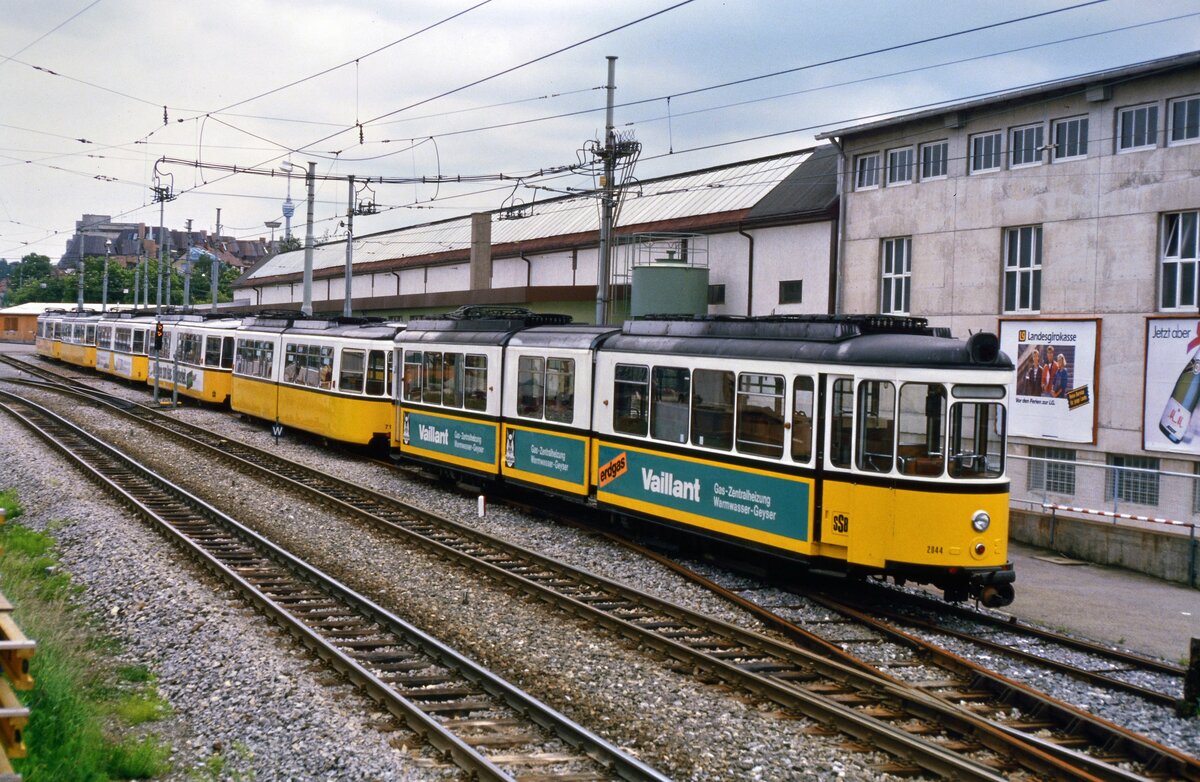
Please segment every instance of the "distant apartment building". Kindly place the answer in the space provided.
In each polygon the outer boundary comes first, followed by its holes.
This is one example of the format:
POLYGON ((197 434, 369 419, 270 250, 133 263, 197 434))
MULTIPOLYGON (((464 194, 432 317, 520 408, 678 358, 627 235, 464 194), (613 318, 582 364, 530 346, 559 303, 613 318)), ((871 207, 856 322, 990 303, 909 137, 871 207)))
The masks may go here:
POLYGON ((1009 426, 1013 497, 1033 510, 1048 502, 1191 521, 1200 508, 1200 468, 1200 134, 1200 51, 1124 67, 824 133, 840 150, 841 236, 838 311, 921 315, 961 336, 976 330, 998 331, 1017 368, 1009 426))
POLYGON ((167 228, 161 231, 157 226, 149 226, 144 223, 114 223, 109 215, 84 214, 76 223, 75 232, 67 238, 66 248, 59 261, 59 267, 75 268, 80 257, 102 257, 108 254, 111 262, 130 267, 136 264, 141 257, 157 255, 160 239, 165 238, 164 251, 169 251, 177 258, 191 247, 200 247, 217 255, 224 264, 240 268, 251 266, 267 257, 271 250, 266 239, 239 240, 229 236, 213 237, 206 231, 183 231, 167 228))

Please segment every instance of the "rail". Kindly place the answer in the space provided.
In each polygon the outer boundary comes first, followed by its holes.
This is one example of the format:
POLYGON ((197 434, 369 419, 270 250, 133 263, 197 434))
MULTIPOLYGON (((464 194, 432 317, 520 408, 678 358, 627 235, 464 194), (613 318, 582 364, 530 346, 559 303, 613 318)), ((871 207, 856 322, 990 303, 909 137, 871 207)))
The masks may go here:
MULTIPOLYGON (((27 638, 10 616, 14 606, 0 593, 0 666, 4 673, 4 678, 0 678, 0 743, 4 750, 0 757, 0 782, 20 782, 21 776, 15 773, 10 760, 27 757, 23 733, 30 714, 29 709, 20 702, 14 690, 30 690, 33 686, 33 680, 30 674, 30 662, 37 643, 27 638)), ((6 520, 6 509, 0 507, 0 525, 6 520)))

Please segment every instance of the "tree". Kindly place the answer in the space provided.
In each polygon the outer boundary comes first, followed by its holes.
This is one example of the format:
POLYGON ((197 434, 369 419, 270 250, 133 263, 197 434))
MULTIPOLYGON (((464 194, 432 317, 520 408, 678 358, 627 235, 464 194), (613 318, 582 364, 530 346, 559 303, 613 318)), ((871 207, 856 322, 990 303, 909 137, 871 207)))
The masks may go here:
POLYGON ((63 278, 55 275, 49 257, 32 253, 22 258, 20 263, 11 265, 9 270, 10 282, 10 290, 9 303, 13 305, 29 302, 62 302, 68 300, 63 298, 63 278))

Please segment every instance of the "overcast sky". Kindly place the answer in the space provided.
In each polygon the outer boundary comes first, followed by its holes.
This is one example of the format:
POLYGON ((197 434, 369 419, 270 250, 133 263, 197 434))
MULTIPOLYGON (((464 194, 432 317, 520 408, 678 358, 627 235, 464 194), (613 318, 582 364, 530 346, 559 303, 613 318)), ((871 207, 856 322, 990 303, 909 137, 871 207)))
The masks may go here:
MULTIPOLYGON (((607 56, 616 56, 615 126, 643 147, 633 175, 643 179, 808 147, 816 133, 878 115, 1200 49, 1200 3, 1195 0, 1105 0, 1099 3, 1019 0, 1004 3, 945 0, 759 0, 634 1, 420 0, 209 0, 193 3, 146 0, 0 0, 0 258, 16 260, 33 251, 58 260, 77 219, 86 213, 157 225, 160 211, 150 192, 157 180, 177 197, 165 205, 166 225, 213 231, 219 207, 223 233, 247 239, 270 234, 264 222, 280 219, 289 181, 278 168, 290 156, 301 172, 311 159, 321 175, 403 178, 463 176, 464 184, 373 184, 358 197, 378 203, 379 214, 355 220, 356 236, 549 197, 594 185, 591 175, 557 173, 560 167, 592 160, 587 142, 603 138, 607 56), (278 178, 197 168, 196 163, 279 171, 278 178)), ((345 181, 318 182, 315 234, 336 239, 349 194, 345 181)), ((293 234, 304 237, 303 177, 292 180, 293 234)))

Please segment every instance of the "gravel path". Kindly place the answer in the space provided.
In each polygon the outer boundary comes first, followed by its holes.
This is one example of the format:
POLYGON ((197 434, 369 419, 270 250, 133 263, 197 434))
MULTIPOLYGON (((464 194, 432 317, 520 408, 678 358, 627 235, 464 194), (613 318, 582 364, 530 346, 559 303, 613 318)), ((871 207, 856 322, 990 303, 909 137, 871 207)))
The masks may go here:
MULTIPOLYGON (((62 544, 64 566, 87 588, 86 599, 128 645, 128 657, 155 670, 162 694, 173 704, 174 717, 152 726, 174 744, 179 780, 216 751, 225 755, 227 772, 253 773, 255 779, 431 779, 457 775, 456 770, 433 766, 426 753, 403 749, 413 738, 345 685, 326 686, 336 678, 279 632, 264 633, 261 620, 192 565, 180 566, 175 552, 126 512, 101 498, 69 468, 5 416, 0 416, 0 476, 19 492, 32 527, 64 519, 72 523, 53 531, 62 544)), ((869 768, 885 758, 845 750, 841 738, 810 735, 808 720, 788 718, 722 688, 701 684, 621 640, 532 600, 520 597, 376 533, 365 533, 283 493, 208 464, 201 467, 179 449, 154 446, 178 467, 172 477, 242 511, 233 515, 340 577, 398 614, 429 631, 674 778, 692 780, 886 779, 869 768)), ((287 437, 276 446, 267 430, 223 413, 188 407, 176 411, 180 417, 372 486, 611 578, 628 581, 686 605, 753 628, 756 624, 701 589, 596 537, 495 506, 479 521, 474 501, 287 437)), ((150 446, 130 426, 95 410, 77 413, 133 452, 150 446)))

